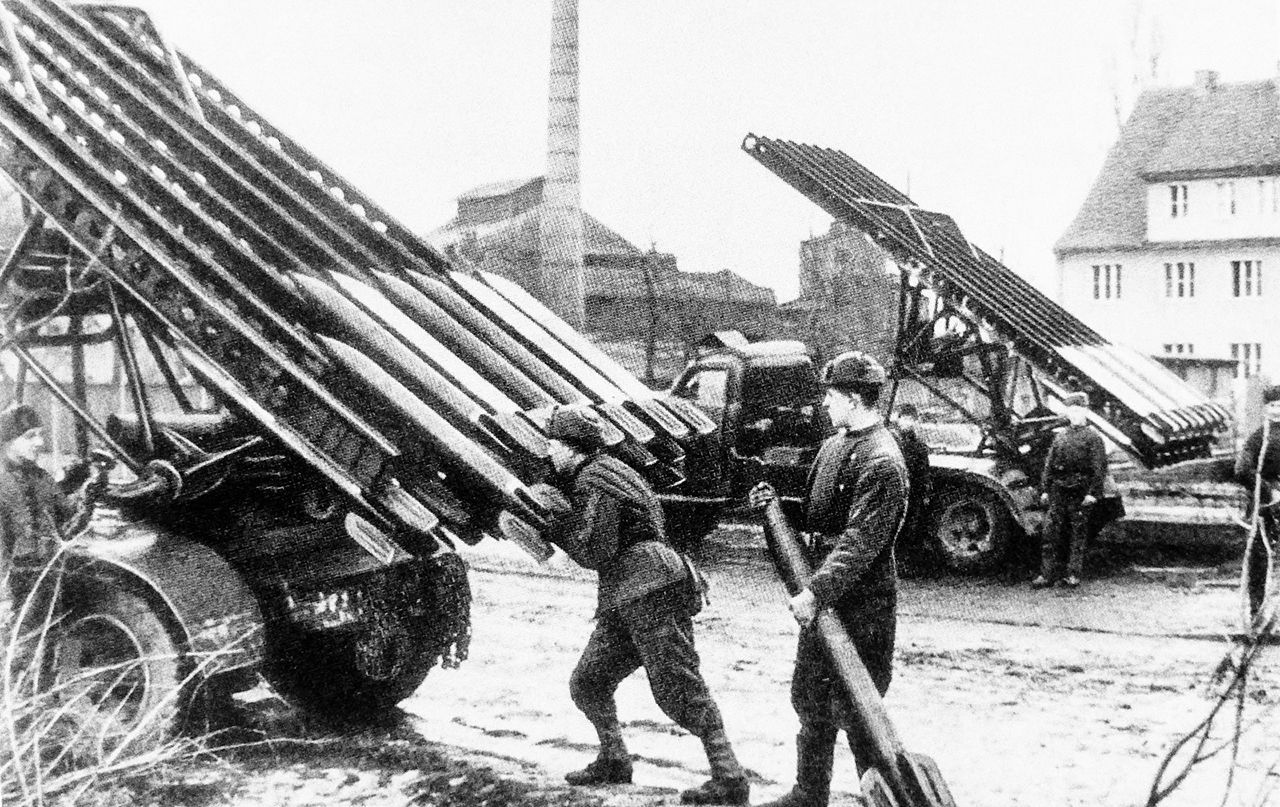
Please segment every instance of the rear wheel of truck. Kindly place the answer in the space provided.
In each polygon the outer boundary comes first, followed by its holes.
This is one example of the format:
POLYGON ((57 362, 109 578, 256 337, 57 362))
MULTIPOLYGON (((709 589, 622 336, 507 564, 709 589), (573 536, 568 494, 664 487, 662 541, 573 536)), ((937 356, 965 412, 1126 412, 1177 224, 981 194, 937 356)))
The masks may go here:
POLYGON ((55 715, 50 730, 78 761, 101 760, 109 756, 120 762, 132 753, 148 752, 175 733, 186 703, 183 651, 166 621, 145 598, 127 590, 109 589, 74 604, 59 623, 50 628, 50 644, 45 666, 45 691, 50 699, 50 714, 55 715))
POLYGON ((937 557, 946 569, 963 574, 975 574, 993 571, 999 567, 1007 555, 1013 530, 1012 518, 1006 506, 995 493, 978 487, 965 486, 945 488, 935 495, 931 503, 930 535, 937 557))

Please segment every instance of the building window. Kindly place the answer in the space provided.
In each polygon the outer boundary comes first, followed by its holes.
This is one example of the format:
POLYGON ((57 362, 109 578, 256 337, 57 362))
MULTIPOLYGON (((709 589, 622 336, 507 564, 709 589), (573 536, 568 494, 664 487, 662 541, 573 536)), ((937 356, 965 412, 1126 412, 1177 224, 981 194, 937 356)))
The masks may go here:
POLYGON ((1262 296, 1262 262, 1258 260, 1239 260, 1231 262, 1233 282, 1233 296, 1241 297, 1262 296))
POLYGON ((1190 343, 1165 343, 1163 346, 1165 355, 1185 355, 1187 356, 1194 355, 1194 345, 1190 343))
POLYGON ((1122 266, 1118 264, 1092 265, 1093 275, 1093 299, 1119 299, 1121 295, 1121 284, 1122 266))
POLYGON ((1218 199, 1218 215, 1221 217, 1234 216, 1237 210, 1236 199, 1236 189, 1235 182, 1230 180, 1220 181, 1216 183, 1218 199))
POLYGON ((1232 343, 1230 347, 1231 358, 1237 361, 1236 374, 1237 378, 1243 377, 1247 378, 1261 375, 1261 363, 1262 347, 1261 343, 1232 343))
POLYGON ((1258 214, 1263 215, 1270 215, 1280 212, 1280 197, 1277 193, 1277 178, 1271 178, 1263 178, 1258 180, 1258 214))
POLYGON ((1170 207, 1171 218, 1186 217, 1188 212, 1187 192, 1188 188, 1186 184, 1175 184, 1169 186, 1171 209, 1170 207))
POLYGON ((1166 297, 1195 297, 1195 266, 1194 262, 1165 263, 1165 285, 1166 297))

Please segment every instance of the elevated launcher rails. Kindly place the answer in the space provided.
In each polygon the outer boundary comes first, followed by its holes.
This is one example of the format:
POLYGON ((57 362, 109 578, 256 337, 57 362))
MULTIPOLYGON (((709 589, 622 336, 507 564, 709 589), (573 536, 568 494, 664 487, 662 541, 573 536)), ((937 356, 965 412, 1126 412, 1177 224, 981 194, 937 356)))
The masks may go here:
POLYGON ((679 481, 684 441, 713 427, 695 407, 653 394, 513 283, 456 267, 305 149, 276 129, 198 64, 164 40, 143 11, 122 5, 69 5, 57 0, 6 0, 0 7, 0 171, 23 196, 27 225, 0 269, 6 316, 3 347, 18 356, 21 376, 36 375, 80 420, 82 450, 92 438, 132 471, 133 480, 113 485, 107 499, 154 509, 204 497, 263 457, 283 458, 317 511, 348 513, 349 535, 380 563, 447 550, 456 537, 472 543, 487 533, 539 550, 549 507, 531 487, 548 470, 543 425, 556 404, 589 404, 609 424, 611 450, 663 487, 679 481), (43 349, 70 348, 82 366, 85 346, 111 342, 125 370, 132 412, 104 419, 87 410, 81 382, 68 389, 39 357, 43 349), (211 393, 235 426, 195 432, 173 424, 200 420, 180 380, 188 371, 211 393), (187 418, 159 414, 140 368, 145 360, 158 368, 187 418))
POLYGON ((199 65, 163 39, 146 14, 132 7, 42 0, 0 1, 0 171, 22 197, 25 226, 0 267, 1 351, 16 358, 19 396, 34 378, 76 421, 77 454, 106 450, 119 464, 93 521, 66 552, 74 570, 58 602, 68 627, 51 643, 61 672, 78 681, 102 674, 77 636, 77 625, 120 625, 117 649, 146 671, 145 684, 122 696, 138 704, 99 704, 105 713, 163 718, 153 724, 176 726, 179 707, 214 680, 241 680, 260 668, 281 691, 308 707, 354 717, 381 712, 417 689, 430 667, 464 659, 470 634, 467 571, 453 549, 487 535, 515 541, 539 558, 550 551, 540 535, 554 507, 536 488, 549 470, 544 426, 556 405, 591 405, 606 423, 608 449, 663 488, 681 481, 685 446, 715 426, 687 402, 655 395, 517 286, 452 264, 299 144, 277 130, 199 65), (111 356, 119 370, 122 403, 100 413, 90 401, 85 362, 90 351, 111 356), (140 634, 159 651, 137 655, 140 634))
POLYGON ((1019 357, 1037 371, 1035 379, 1057 397, 1072 390, 1088 392, 1093 423, 1112 440, 1149 468, 1209 455, 1214 441, 1230 425, 1230 413, 1205 398, 1148 356, 1105 339, 994 258, 969 242, 950 216, 919 207, 911 199, 841 151, 750 134, 741 145, 748 154, 831 215, 855 227, 888 253, 902 270, 893 376, 914 378, 984 426, 984 444, 1016 459, 1022 446, 1044 436, 1057 418, 1049 415, 1018 417, 1010 399, 1019 357), (989 403, 989 413, 974 413, 950 398, 930 379, 930 367, 940 360, 976 357, 981 371, 964 375, 989 403), (960 320, 968 337, 944 354, 922 350, 940 321, 960 320), (937 304, 923 298, 935 295, 937 304))

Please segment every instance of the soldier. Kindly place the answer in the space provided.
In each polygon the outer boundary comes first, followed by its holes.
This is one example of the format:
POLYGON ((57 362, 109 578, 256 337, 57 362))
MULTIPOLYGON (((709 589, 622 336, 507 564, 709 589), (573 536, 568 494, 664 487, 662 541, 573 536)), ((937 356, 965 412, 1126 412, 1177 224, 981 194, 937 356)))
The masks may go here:
POLYGON ((1063 399, 1068 426, 1055 436, 1045 461, 1041 484, 1041 501, 1048 504, 1048 514, 1041 545, 1041 573, 1031 583, 1032 588, 1044 588, 1058 581, 1071 588, 1079 587, 1088 535, 1091 508, 1102 496, 1107 473, 1107 462, 1105 446, 1099 434, 1088 424, 1086 407, 1089 400, 1084 393, 1072 393, 1063 399), (1065 562, 1066 577, 1062 577, 1065 562))
POLYGON ((1275 506, 1276 493, 1280 482, 1280 429, 1280 386, 1270 386, 1264 391, 1263 400, 1265 405, 1264 422, 1245 441, 1236 460, 1234 479, 1245 488, 1247 496, 1247 515, 1251 517, 1254 511, 1255 493, 1258 501, 1258 517, 1262 527, 1262 533, 1255 536, 1247 562, 1247 590, 1251 618, 1257 615, 1265 599, 1268 586, 1268 543, 1273 551, 1280 547, 1277 543, 1280 533, 1275 506))
MULTIPOLYGON (((838 431, 824 442, 811 470, 803 515, 815 569, 809 587, 791 599, 790 608, 801 627, 791 688, 791 699, 801 725, 797 740, 797 782, 791 791, 765 807, 824 807, 828 804, 837 732, 845 729, 860 775, 869 767, 866 730, 841 687, 813 622, 819 608, 831 608, 849 633, 861 659, 881 695, 887 692, 892 676, 892 660, 895 640, 897 584, 894 543, 905 517, 909 482, 903 456, 876 408, 887 375, 879 363, 864 353, 847 351, 826 364, 820 376, 827 390, 824 402, 838 431)), ((764 482, 751 491, 750 502, 759 508, 777 496, 773 488, 764 482)))
POLYGON ((908 474, 909 494, 906 518, 898 539, 900 570, 903 577, 915 575, 927 568, 925 549, 927 536, 926 508, 931 489, 929 447, 916 433, 917 408, 908 402, 897 409, 895 420, 890 430, 896 440, 903 457, 908 474))
POLYGON ((564 490, 571 492, 572 510, 554 519, 545 534, 579 565, 599 572, 597 623, 569 681, 572 700, 595 727, 600 741, 599 756, 583 769, 565 775, 571 785, 631 782, 632 765, 618 722, 614 694, 620 682, 643 665, 656 703, 670 719, 702 740, 712 777, 700 786, 682 792, 682 803, 746 805, 750 786, 726 736, 721 714, 702 677, 694 641, 692 617, 701 607, 702 585, 691 564, 666 542, 660 505, 654 492, 638 473, 623 462, 602 453, 602 423, 595 411, 582 407, 556 409, 549 423, 550 455, 564 490))
POLYGON ((36 462, 45 447, 42 422, 37 412, 29 405, 17 404, 0 412, 0 576, 0 611, 10 612, 12 605, 12 573, 15 568, 37 568, 54 555, 61 539, 70 527, 77 526, 85 512, 77 508, 74 502, 36 462))

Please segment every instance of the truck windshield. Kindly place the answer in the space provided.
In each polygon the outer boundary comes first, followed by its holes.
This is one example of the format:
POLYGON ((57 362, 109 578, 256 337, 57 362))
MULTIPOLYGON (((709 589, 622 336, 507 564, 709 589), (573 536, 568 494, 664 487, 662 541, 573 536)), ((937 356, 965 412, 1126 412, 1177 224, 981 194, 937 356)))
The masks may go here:
POLYGON ((725 410, 728 375, 727 368, 705 368, 686 378, 674 391, 676 395, 691 400, 718 421, 725 410))

